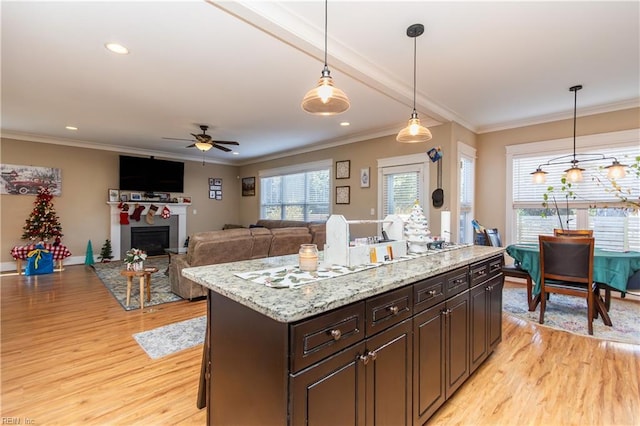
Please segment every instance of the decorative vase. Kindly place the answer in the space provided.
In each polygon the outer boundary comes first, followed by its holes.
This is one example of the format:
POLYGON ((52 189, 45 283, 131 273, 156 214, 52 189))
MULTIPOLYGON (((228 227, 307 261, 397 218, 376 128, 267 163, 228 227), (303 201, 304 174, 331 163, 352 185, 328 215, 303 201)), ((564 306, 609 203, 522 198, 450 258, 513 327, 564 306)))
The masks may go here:
POLYGON ((299 266, 301 271, 312 272, 318 270, 318 252, 316 244, 302 244, 299 251, 299 266))
POLYGON ((133 270, 136 271, 143 271, 144 269, 144 263, 142 262, 137 262, 132 264, 133 266, 133 270))

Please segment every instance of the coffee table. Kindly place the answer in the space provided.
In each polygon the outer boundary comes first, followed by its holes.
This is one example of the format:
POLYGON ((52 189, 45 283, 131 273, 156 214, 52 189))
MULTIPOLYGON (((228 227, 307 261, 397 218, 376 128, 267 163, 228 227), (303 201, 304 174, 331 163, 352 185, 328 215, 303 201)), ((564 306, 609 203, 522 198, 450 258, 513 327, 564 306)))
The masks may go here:
POLYGON ((132 283, 133 277, 139 277, 140 293, 140 308, 143 309, 144 307, 144 303, 145 285, 146 287, 147 299, 148 303, 150 301, 151 285, 151 274, 152 274, 158 271, 158 269, 154 267, 145 267, 144 270, 139 271, 127 270, 123 270, 119 273, 123 276, 127 277, 126 305, 129 306, 132 283))

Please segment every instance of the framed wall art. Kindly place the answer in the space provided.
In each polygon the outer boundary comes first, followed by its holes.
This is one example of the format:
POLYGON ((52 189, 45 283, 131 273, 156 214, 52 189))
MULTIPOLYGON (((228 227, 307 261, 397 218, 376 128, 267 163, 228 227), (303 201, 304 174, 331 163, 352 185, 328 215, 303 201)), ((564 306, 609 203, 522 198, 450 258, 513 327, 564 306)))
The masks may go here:
POLYGON ((360 172, 360 187, 362 188, 366 188, 370 187, 370 168, 368 167, 366 168, 362 168, 360 172))
POLYGON ((342 161, 336 161, 336 179, 346 179, 350 178, 350 160, 346 160, 342 161))
POLYGON ((244 177, 246 178, 242 178, 242 196, 255 196, 255 177, 244 177))
POLYGON ((349 204, 350 202, 350 186, 337 186, 336 189, 336 204, 349 204))
POLYGON ((116 189, 109 189, 108 192, 109 202, 118 202, 119 200, 119 191, 116 189))
POLYGON ((133 193, 130 193, 129 197, 131 201, 142 201, 142 197, 141 193, 137 193, 131 192, 133 193))

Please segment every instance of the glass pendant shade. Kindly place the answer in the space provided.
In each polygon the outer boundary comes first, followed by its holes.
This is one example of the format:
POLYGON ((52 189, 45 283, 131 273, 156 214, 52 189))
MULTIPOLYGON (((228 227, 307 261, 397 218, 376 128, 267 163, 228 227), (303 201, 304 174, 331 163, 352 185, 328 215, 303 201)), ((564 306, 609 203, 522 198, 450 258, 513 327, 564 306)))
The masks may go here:
POLYGON ((533 179, 533 183, 540 184, 545 183, 546 181, 546 176, 547 172, 543 171, 540 167, 538 167, 535 172, 531 173, 533 179))
POLYGON ((606 167, 607 171, 607 175, 609 179, 621 179, 625 177, 626 176, 625 165, 621 164, 616 160, 611 163, 613 164, 606 167))
POLYGON ((415 110, 414 111, 406 127, 401 130, 398 134, 396 138, 397 141, 403 143, 419 143, 428 141, 432 139, 432 135, 430 131, 426 127, 422 126, 415 110))
POLYGON ((303 110, 311 114, 327 116, 339 114, 347 111, 350 107, 350 103, 348 98, 342 90, 334 86, 330 73, 326 65, 316 87, 307 92, 301 104, 303 110))
POLYGON ((568 180, 575 183, 576 182, 581 182, 583 179, 582 171, 583 173, 584 169, 580 168, 574 163, 573 167, 569 169, 565 170, 567 180, 568 180))
POLYGON ((203 152, 205 152, 211 149, 212 147, 212 145, 208 143, 200 142, 196 142, 195 145, 195 147, 203 152))

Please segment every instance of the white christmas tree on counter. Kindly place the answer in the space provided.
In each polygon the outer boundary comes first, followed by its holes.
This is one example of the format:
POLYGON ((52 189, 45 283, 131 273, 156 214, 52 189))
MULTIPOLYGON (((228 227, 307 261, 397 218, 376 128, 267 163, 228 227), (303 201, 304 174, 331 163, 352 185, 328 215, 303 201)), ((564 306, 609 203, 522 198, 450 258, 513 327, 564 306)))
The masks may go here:
POLYGON ((425 253, 428 249, 428 243, 432 241, 429 236, 431 233, 428 227, 428 223, 422 208, 416 200, 408 220, 405 225, 405 234, 408 245, 408 249, 409 253, 425 253))

